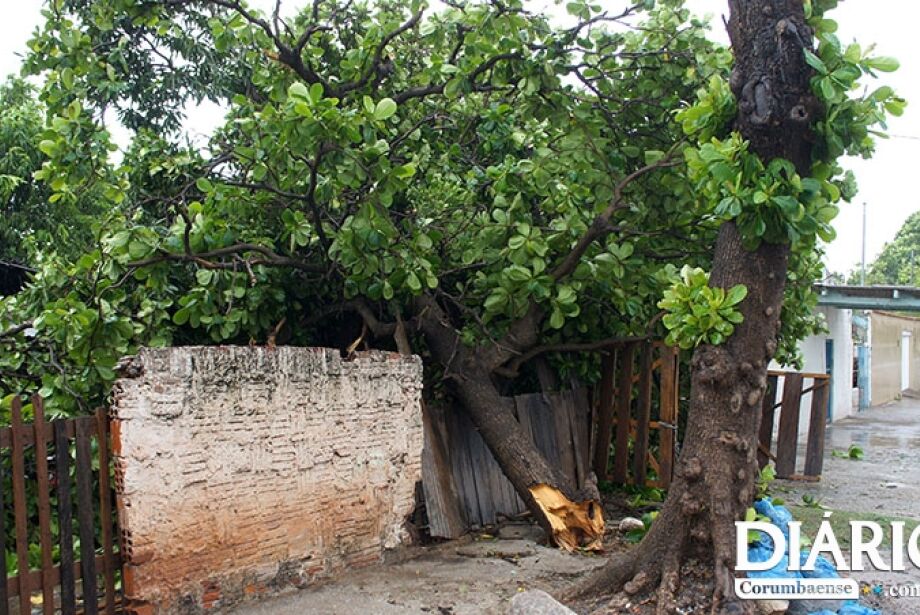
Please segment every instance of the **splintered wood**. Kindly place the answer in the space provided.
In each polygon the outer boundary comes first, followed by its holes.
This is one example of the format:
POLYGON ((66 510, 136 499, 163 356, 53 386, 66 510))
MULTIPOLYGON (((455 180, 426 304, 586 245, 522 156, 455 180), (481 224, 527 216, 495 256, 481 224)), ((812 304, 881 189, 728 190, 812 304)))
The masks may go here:
POLYGON ((552 486, 545 484, 539 484, 528 489, 552 526, 554 543, 568 551, 580 550, 603 551, 602 541, 605 527, 602 508, 597 500, 589 500, 574 502, 552 486))

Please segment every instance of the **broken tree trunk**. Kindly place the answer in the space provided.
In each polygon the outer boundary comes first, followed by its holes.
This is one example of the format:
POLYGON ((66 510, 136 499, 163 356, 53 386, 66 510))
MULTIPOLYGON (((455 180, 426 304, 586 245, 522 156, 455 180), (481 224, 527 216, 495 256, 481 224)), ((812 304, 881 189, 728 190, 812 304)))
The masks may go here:
POLYGON ((469 348, 460 341, 459 334, 450 324, 445 313, 432 297, 421 297, 416 305, 420 328, 436 361, 444 367, 444 378, 448 380, 462 408, 466 411, 508 479, 546 533, 558 545, 568 549, 582 548, 599 549, 603 535, 604 521, 597 491, 590 485, 580 491, 556 464, 550 463, 538 450, 514 415, 513 407, 493 383, 487 361, 477 348, 469 348))

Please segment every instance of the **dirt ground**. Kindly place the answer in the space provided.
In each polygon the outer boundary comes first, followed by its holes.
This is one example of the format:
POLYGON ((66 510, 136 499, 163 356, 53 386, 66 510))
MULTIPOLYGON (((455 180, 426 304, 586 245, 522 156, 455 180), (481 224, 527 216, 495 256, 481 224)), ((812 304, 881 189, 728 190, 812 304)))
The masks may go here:
MULTIPOLYGON (((538 530, 519 525, 503 529, 499 537, 481 535, 434 546, 409 548, 400 554, 400 561, 345 574, 318 587, 239 607, 231 612, 235 615, 398 615, 505 615, 513 595, 531 588, 556 593, 605 561, 603 556, 569 554, 537 544, 538 530)), ((868 518, 884 522, 891 517, 920 521, 920 482, 914 476, 920 464, 920 399, 909 399, 877 408, 829 426, 823 478, 819 483, 776 481, 774 491, 790 505, 796 517, 816 525, 827 509, 835 512, 844 527, 848 519, 868 518), (846 451, 854 443, 863 448, 864 458, 857 460, 832 456, 832 451, 846 451)), ((712 588, 708 570, 692 564, 685 569, 683 615, 708 612, 706 597, 712 588)), ((652 601, 618 597, 572 605, 577 612, 597 615, 642 614, 654 611, 652 601)), ((872 571, 848 573, 868 587, 920 584, 920 570, 912 568, 906 573, 872 571)), ((862 601, 888 615, 915 615, 920 612, 920 598, 877 596, 870 592, 862 601)), ((608 505, 606 516, 611 527, 626 513, 618 505, 608 505)), ((614 550, 626 548, 613 527, 608 536, 608 545, 614 550)), ((816 603, 815 608, 838 607, 824 603, 816 603)))
POLYGON ((525 538, 500 539, 496 538, 468 539, 430 547, 412 547, 405 553, 403 562, 351 572, 321 586, 253 604, 244 605, 231 612, 235 615, 369 615, 504 615, 514 594, 529 589, 540 589, 550 592, 563 588, 575 578, 604 562, 603 557, 567 554, 557 549, 541 546, 534 542, 529 531, 520 532, 525 538))

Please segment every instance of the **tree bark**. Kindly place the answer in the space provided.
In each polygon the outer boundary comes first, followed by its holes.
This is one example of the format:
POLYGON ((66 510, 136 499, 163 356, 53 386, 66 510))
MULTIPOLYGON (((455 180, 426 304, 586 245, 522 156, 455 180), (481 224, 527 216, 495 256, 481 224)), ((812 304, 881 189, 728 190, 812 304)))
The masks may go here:
POLYGON ((603 534, 603 518, 596 492, 578 489, 563 473, 558 465, 551 463, 541 454, 514 415, 513 407, 493 383, 490 364, 487 359, 493 350, 488 346, 471 348, 464 345, 442 309, 431 296, 422 296, 416 302, 415 311, 418 316, 418 324, 436 361, 443 366, 445 379, 449 381, 460 404, 469 416, 506 476, 548 536, 561 546, 569 548, 599 544, 603 534), (552 505, 548 506, 547 495, 552 505))
MULTIPOLYGON (((681 562, 692 555, 714 564, 713 613, 741 613, 750 611, 752 605, 738 601, 734 595, 735 521, 741 519, 754 498, 757 473, 757 439, 767 366, 776 349, 789 249, 788 245, 763 244, 753 252, 745 249, 735 223, 727 222, 719 231, 709 284, 726 289, 744 283, 749 293, 739 307, 745 319, 722 346, 698 346, 692 360, 691 402, 688 425, 674 481, 660 513, 638 549, 614 560, 572 592, 570 596, 621 590, 633 595, 658 585, 658 612, 667 613, 674 611, 681 562)), ((730 0, 731 15, 728 26, 736 62, 730 83, 739 103, 735 127, 751 144, 751 150, 766 162, 779 157, 790 160, 802 176, 808 173, 811 162, 810 114, 817 107, 809 86, 810 71, 802 50, 812 46, 812 34, 806 24, 801 0, 730 0)))

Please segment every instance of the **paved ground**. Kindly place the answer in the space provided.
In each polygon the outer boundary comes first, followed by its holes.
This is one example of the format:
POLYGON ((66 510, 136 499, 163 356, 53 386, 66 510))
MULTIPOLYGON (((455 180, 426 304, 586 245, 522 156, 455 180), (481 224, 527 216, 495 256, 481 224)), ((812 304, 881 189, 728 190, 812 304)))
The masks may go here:
MULTIPOLYGON (((775 481, 776 490, 790 504, 801 503, 803 496, 811 496, 827 509, 857 514, 845 516, 860 519, 874 515, 920 520, 920 481, 916 478, 920 465, 920 398, 906 398, 901 401, 873 408, 828 426, 823 477, 819 483, 805 483, 794 481, 775 481), (863 449, 864 459, 856 460, 834 456, 833 452, 845 453, 854 444, 863 449)), ((920 584, 920 572, 908 564, 908 571, 904 573, 873 571, 849 573, 854 578, 868 584, 920 584)), ((877 604, 886 615, 915 615, 920 612, 920 597, 913 598, 883 599, 877 604)), ((891 561, 889 555, 882 555, 886 561, 891 561)))
POLYGON ((821 481, 813 484, 788 481, 777 481, 796 495, 807 494, 815 495, 828 508, 864 512, 879 512, 886 515, 920 519, 920 481, 916 478, 920 463, 920 399, 911 398, 869 409, 855 416, 832 424, 828 427, 823 477, 821 481), (833 451, 844 453, 854 444, 862 448, 865 457, 860 460, 842 459, 833 455, 833 451))

